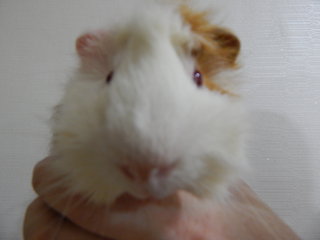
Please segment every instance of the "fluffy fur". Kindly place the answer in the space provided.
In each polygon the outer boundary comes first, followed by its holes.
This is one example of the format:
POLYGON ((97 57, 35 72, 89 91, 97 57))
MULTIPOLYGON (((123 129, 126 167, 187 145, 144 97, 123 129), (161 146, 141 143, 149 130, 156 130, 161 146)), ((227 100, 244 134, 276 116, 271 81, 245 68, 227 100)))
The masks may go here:
POLYGON ((161 198, 173 193, 179 189, 184 189, 202 197, 219 197, 230 181, 247 167, 244 151, 244 146, 246 127, 245 113, 240 99, 228 94, 214 82, 215 74, 225 69, 234 67, 239 49, 239 42, 235 36, 228 31, 208 23, 202 13, 195 13, 186 7, 176 8, 154 4, 147 10, 134 14, 130 22, 114 28, 85 34, 78 38, 76 46, 80 59, 80 67, 68 83, 65 94, 55 112, 51 153, 56 158, 52 163, 54 169, 64 174, 71 190, 75 192, 82 192, 95 202, 111 203, 124 192, 142 198, 161 198), (192 74, 195 69, 199 69, 205 77, 205 86, 199 88, 192 80, 192 74), (113 71, 112 81, 108 84, 105 79, 113 71))

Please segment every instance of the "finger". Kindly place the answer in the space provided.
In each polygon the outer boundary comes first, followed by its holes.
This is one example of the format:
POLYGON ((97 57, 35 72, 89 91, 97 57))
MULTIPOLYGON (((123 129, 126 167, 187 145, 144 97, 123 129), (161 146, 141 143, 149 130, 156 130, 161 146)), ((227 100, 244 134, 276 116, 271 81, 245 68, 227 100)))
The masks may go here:
POLYGON ((68 240, 72 239, 83 240, 108 240, 107 238, 103 238, 88 232, 83 229, 78 227, 73 224, 68 220, 60 215, 56 212, 51 209, 39 198, 38 198, 32 202, 28 208, 25 216, 23 233, 25 240, 46 240, 51 239, 68 240))
POLYGON ((240 181, 230 189, 231 193, 232 201, 227 204, 224 212, 228 223, 230 224, 228 238, 231 239, 236 239, 237 236, 241 235, 243 239, 249 239, 247 238, 266 240, 271 239, 296 240, 300 239, 287 224, 280 219, 272 210, 268 205, 264 203, 250 187, 244 182, 240 181))
POLYGON ((245 183, 240 183, 231 188, 230 200, 221 205, 216 206, 212 205, 207 206, 191 195, 186 193, 178 194, 174 197, 161 201, 138 201, 128 196, 124 196, 111 208, 102 205, 98 206, 84 200, 81 202, 81 195, 74 195, 66 197, 63 194, 68 191, 61 186, 43 192, 53 183, 60 180, 61 176, 56 175, 50 170, 49 163, 50 159, 46 159, 36 167, 35 171, 34 186, 37 192, 52 206, 59 211, 65 213, 74 222, 93 232, 98 233, 103 236, 109 236, 119 240, 133 240, 154 239, 154 234, 159 233, 165 236, 164 231, 168 230, 173 231, 176 237, 164 239, 202 239, 238 239, 239 235, 244 236, 242 239, 256 239, 252 236, 265 236, 265 239, 283 239, 275 236, 290 236, 290 240, 299 238, 263 203, 245 183), (66 212, 65 207, 67 202, 78 202, 79 204, 72 205, 66 212), (150 214, 148 216, 143 215, 137 216, 144 210, 150 214), (279 227, 276 230, 274 226, 275 221, 279 227), (55 201, 56 197, 60 196, 59 201, 55 201), (248 222, 253 223, 248 226, 248 222), (194 210, 188 211, 193 208, 194 210))

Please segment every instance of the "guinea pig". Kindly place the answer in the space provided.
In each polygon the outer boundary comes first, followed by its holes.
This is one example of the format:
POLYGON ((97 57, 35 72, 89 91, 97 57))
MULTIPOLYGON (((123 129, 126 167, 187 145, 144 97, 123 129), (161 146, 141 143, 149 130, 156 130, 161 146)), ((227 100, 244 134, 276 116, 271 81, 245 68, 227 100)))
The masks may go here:
POLYGON ((111 204, 121 195, 128 194, 140 199, 161 199, 173 194, 178 190, 185 190, 201 198, 220 198, 232 181, 248 167, 245 152, 246 126, 246 112, 240 97, 222 86, 216 80, 216 76, 224 71, 235 69, 240 48, 240 42, 236 36, 228 30, 210 23, 205 13, 195 11, 186 6, 175 6, 155 3, 148 6, 148 10, 143 9, 134 13, 128 21, 111 28, 84 33, 76 41, 76 50, 79 57, 79 65, 66 85, 65 93, 53 116, 52 138, 50 154, 53 158, 52 168, 65 176, 65 184, 74 192, 80 192, 93 202, 111 204))

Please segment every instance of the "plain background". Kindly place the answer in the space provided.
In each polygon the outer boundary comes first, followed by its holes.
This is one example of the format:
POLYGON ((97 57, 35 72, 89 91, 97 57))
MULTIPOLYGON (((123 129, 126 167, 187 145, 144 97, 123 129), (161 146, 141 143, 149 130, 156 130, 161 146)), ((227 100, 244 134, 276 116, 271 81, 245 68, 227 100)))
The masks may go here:
MULTIPOLYGON (((216 17, 220 22, 234 30, 242 41, 242 78, 245 82, 242 95, 247 99, 252 117, 252 136, 249 146, 249 157, 255 172, 248 178, 251 185, 266 202, 305 240, 320 240, 320 161, 320 41, 320 2, 316 0, 234 0, 222 1, 218 4, 209 0, 202 0, 195 4, 215 9, 216 17)), ((74 40, 83 31, 100 27, 125 14, 135 0, 54 0, 0 0, 0 165, 0 239, 9 240, 21 239, 21 224, 25 208, 34 196, 30 183, 33 165, 47 154, 50 135, 48 120, 54 106, 62 94, 63 86, 71 69, 75 64, 74 40)))

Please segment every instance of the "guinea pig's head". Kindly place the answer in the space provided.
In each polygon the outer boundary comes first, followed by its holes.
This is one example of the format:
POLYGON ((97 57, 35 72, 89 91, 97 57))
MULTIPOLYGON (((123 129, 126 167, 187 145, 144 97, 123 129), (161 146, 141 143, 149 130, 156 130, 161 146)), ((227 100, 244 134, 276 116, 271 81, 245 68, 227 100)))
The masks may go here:
POLYGON ((151 10, 139 13, 127 23, 112 29, 86 33, 76 40, 76 49, 80 59, 80 67, 67 85, 66 92, 54 116, 53 136, 51 152, 54 157, 53 166, 64 173, 71 190, 84 193, 94 201, 99 202, 111 203, 122 194, 127 193, 139 198, 163 198, 179 190, 186 190, 198 196, 215 196, 246 164, 244 153, 245 124, 244 113, 240 99, 236 95, 225 90, 215 82, 215 76, 220 72, 235 67, 240 45, 239 40, 230 31, 209 23, 204 14, 195 12, 186 7, 173 10, 166 7, 156 7, 151 10))

